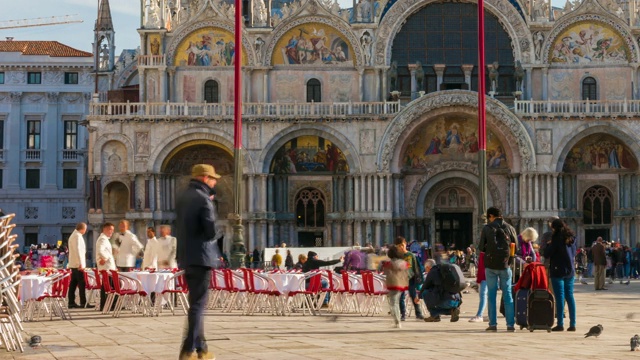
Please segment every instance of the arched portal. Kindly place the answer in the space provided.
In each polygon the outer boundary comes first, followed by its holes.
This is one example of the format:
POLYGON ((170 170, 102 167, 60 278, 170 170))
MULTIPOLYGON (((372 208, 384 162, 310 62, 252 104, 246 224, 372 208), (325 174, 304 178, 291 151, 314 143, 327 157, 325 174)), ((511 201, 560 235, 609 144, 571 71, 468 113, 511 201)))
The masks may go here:
POLYGON ((106 185, 103 194, 103 211, 106 217, 114 215, 124 215, 129 209, 129 190, 126 185, 119 181, 115 181, 106 185))
POLYGON ((313 188, 306 188, 298 192, 295 198, 296 224, 298 235, 298 245, 302 247, 314 247, 323 245, 323 234, 325 223, 326 201, 324 195, 320 190, 313 188))
POLYGON ((185 143, 173 150, 165 160, 162 167, 162 171, 169 180, 167 185, 165 180, 165 188, 169 193, 165 195, 165 199, 171 199, 165 203, 165 210, 172 210, 175 205, 175 197, 183 191, 187 186, 191 178, 191 168, 196 164, 208 164, 214 166, 216 172, 222 176, 218 181, 216 187, 216 195, 213 202, 217 205, 218 219, 226 219, 228 214, 233 211, 233 188, 232 184, 233 180, 233 157, 226 149, 211 142, 203 141, 194 141, 185 143))
POLYGON ((582 200, 583 209, 583 221, 585 229, 585 245, 588 246, 595 241, 597 237, 601 236, 606 241, 610 240, 610 230, 612 225, 613 205, 613 199, 611 191, 603 186, 597 185, 591 187, 584 192, 582 200))

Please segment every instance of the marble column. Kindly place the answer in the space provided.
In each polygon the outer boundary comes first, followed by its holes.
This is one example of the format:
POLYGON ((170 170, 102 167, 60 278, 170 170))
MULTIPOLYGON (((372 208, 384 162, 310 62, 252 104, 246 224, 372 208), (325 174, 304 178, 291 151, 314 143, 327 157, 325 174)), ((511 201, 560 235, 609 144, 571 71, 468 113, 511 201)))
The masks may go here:
POLYGON ((259 174, 259 179, 260 193, 258 197, 259 201, 257 206, 259 212, 266 212, 267 196, 267 175, 265 174, 259 174))
POLYGON ((356 175, 356 176, 353 177, 354 187, 353 197, 354 201, 353 200, 354 208, 354 212, 359 212, 360 210, 360 201, 362 197, 362 193, 360 190, 360 177, 356 175))
POLYGON ((364 244, 367 242, 362 240, 364 240, 362 234, 362 221, 358 220, 355 220, 353 226, 353 243, 358 242, 356 243, 364 244))
MULTIPOLYGON (((374 242, 372 227, 372 220, 365 220, 365 242, 374 242)), ((379 246, 381 244, 375 243, 374 244, 375 246, 379 246)))
POLYGON ((410 96, 411 100, 413 100, 417 98, 417 81, 416 76, 417 64, 408 64, 408 67, 410 74, 411 79, 410 84, 411 92, 410 96))
POLYGON ((258 248, 263 249, 266 247, 267 243, 268 236, 267 233, 267 222, 264 220, 260 220, 258 224, 259 224, 259 229, 260 233, 259 240, 256 244, 256 247, 260 247, 258 248))
POLYGON ((380 198, 378 182, 379 178, 377 174, 374 174, 370 177, 372 178, 373 186, 373 206, 372 211, 376 211, 375 212, 379 211, 379 198, 380 198))
POLYGON ((91 213, 95 212, 96 204, 96 200, 95 181, 95 177, 91 177, 89 183, 89 188, 90 192, 89 197, 89 212, 91 213))
POLYGON ((332 221, 326 221, 325 231, 325 235, 323 243, 323 246, 328 247, 329 247, 333 246, 332 241, 334 233, 334 227, 335 223, 332 221))
POLYGON ((416 226, 415 228, 416 223, 415 220, 411 220, 410 222, 409 220, 409 236, 407 239, 408 242, 412 241, 416 239, 416 226))
POLYGON ((394 211, 391 205, 392 203, 393 188, 392 183, 392 178, 391 174, 387 174, 386 177, 386 184, 385 182, 386 188, 386 198, 387 198, 385 206, 385 211, 390 212, 394 211))
POLYGON ((434 66, 433 64, 434 72, 435 70, 437 76, 437 80, 436 91, 440 91, 441 89, 441 85, 443 81, 444 69, 445 71, 446 65, 444 64, 435 64, 434 66))
POLYGON ((151 207, 150 206, 150 179, 149 175, 145 175, 144 183, 145 185, 144 207, 144 211, 150 211, 151 207))
POLYGON ((381 74, 381 69, 377 68, 379 69, 375 69, 375 93, 373 98, 373 102, 374 101, 378 102, 386 100, 382 97, 384 96, 381 92, 381 85, 380 87, 381 78, 380 80, 381 74))
POLYGON ((363 101, 364 91, 364 68, 359 68, 358 70, 359 78, 358 77, 359 84, 359 88, 358 86, 359 92, 359 101, 361 102, 363 101))
POLYGON ((363 174, 361 174, 359 179, 360 181, 361 192, 360 203, 360 211, 366 211, 367 209, 367 201, 369 193, 367 186, 366 179, 367 181, 367 175, 363 174))
POLYGON ((524 96, 525 94, 525 99, 530 100, 532 99, 532 68, 530 67, 524 67, 525 71, 526 81, 524 87, 525 85, 524 96))
POLYGON ((247 251, 250 251, 255 248, 256 241, 255 226, 255 221, 248 221, 245 226, 246 226, 246 234, 245 243, 247 247, 247 251))
POLYGON ((375 221, 375 226, 374 224, 375 230, 375 240, 376 244, 382 244, 382 238, 383 240, 381 226, 381 221, 375 221))
POLYGON ((266 242, 265 243, 265 247, 270 247, 275 245, 276 244, 275 239, 275 232, 276 234, 275 228, 276 226, 275 221, 272 220, 267 223, 268 231, 268 237, 266 242))
POLYGON ((255 175, 251 174, 246 177, 247 182, 246 187, 247 185, 247 205, 246 210, 249 214, 254 212, 255 208, 254 186, 254 176, 255 175))
POLYGON ((558 174, 554 172, 551 176, 551 188, 550 190, 552 198, 552 206, 551 206, 553 211, 557 211, 558 209, 558 191, 557 187, 558 179, 558 174))
POLYGON ((558 177, 557 185, 556 185, 559 196, 558 197, 558 209, 560 210, 564 210, 565 208, 565 195, 563 190, 564 186, 564 178, 563 174, 559 174, 558 177))
POLYGON ((274 210, 274 176, 272 175, 267 175, 267 194, 266 198, 267 200, 266 204, 267 212, 273 212, 274 210))
POLYGON ((344 235, 343 240, 343 246, 353 246, 356 242, 360 244, 360 245, 364 245, 359 240, 355 240, 354 233, 354 221, 352 220, 347 220, 345 237, 344 235))
POLYGON ((630 229, 630 219, 626 217, 623 221, 624 231, 623 236, 624 236, 622 240, 623 241, 625 245, 630 246, 636 245, 631 242, 630 229))
POLYGON ((542 70, 542 100, 547 100, 548 98, 548 67, 544 67, 540 70, 542 70))
POLYGON ((129 207, 130 211, 134 211, 136 210, 135 203, 135 199, 136 193, 135 188, 136 190, 135 181, 135 176, 131 176, 130 178, 129 199, 129 207))
POLYGON ((472 71, 474 67, 474 65, 470 64, 465 64, 461 66, 465 78, 465 82, 467 85, 467 90, 471 90, 471 83, 472 71))

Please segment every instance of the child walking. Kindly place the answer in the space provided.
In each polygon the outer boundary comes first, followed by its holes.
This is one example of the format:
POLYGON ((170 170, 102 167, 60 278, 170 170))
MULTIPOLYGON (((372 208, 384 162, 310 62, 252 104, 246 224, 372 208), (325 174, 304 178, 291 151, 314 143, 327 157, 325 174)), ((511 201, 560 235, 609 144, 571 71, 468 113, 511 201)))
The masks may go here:
POLYGON ((483 322, 483 314, 486 306, 487 300, 488 291, 486 282, 484 260, 484 252, 481 252, 479 257, 478 266, 477 276, 476 281, 478 287, 479 297, 479 303, 478 310, 475 317, 472 317, 468 322, 483 322))
POLYGON ((409 281, 408 274, 408 263, 404 261, 400 252, 394 245, 388 251, 387 255, 390 260, 383 262, 383 270, 386 277, 386 285, 389 292, 388 295, 388 300, 391 314, 394 321, 394 328, 401 328, 401 324, 400 321, 401 317, 399 300, 402 293, 408 290, 409 281))

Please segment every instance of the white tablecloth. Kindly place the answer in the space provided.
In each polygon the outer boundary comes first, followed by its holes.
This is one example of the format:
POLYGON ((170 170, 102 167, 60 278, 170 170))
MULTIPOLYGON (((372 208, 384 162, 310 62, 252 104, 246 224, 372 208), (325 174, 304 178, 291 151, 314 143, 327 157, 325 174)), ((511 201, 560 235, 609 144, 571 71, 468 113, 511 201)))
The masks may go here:
POLYGON ((21 277, 21 281, 20 300, 23 302, 33 299, 36 299, 41 296, 45 294, 50 288, 51 283, 47 277, 36 275, 26 275, 21 277))
POLYGON ((274 280, 276 286, 278 290, 282 293, 288 293, 292 291, 298 291, 305 290, 305 274, 299 274, 287 273, 283 274, 276 273, 272 274, 264 274, 274 280))
POLYGON ((122 272, 121 274, 131 278, 137 279, 140 281, 145 292, 149 294, 153 292, 160 293, 164 290, 166 280, 173 276, 173 273, 169 272, 155 272, 151 273, 147 271, 142 271, 138 272, 122 272))

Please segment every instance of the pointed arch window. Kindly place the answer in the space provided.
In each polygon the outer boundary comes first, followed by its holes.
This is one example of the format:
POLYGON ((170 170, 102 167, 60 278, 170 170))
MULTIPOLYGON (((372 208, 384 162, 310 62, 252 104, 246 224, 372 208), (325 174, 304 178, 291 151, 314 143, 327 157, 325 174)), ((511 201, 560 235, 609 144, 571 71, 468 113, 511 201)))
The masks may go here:
POLYGON ((585 225, 591 225, 612 224, 612 196, 609 190, 602 186, 593 186, 586 191, 583 198, 583 220, 585 225))
POLYGON ((582 100, 596 100, 598 99, 597 94, 597 81, 592 77, 587 77, 582 80, 582 100))
POLYGON ((219 103, 219 85, 217 81, 211 80, 209 80, 205 82, 204 89, 204 101, 207 103, 219 103))
POLYGON ((307 102, 321 102, 321 84, 319 80, 314 78, 315 79, 310 79, 307 83, 306 87, 307 89, 307 102))
POLYGON ((296 199, 296 212, 297 226, 301 228, 313 228, 324 227, 325 223, 325 200, 323 195, 319 190, 310 188, 300 191, 296 199))

